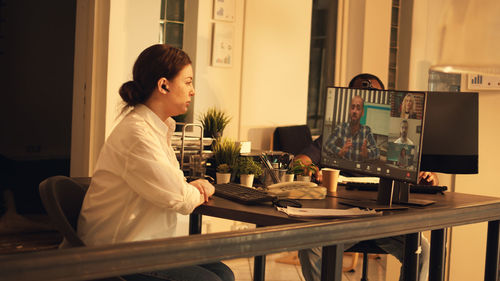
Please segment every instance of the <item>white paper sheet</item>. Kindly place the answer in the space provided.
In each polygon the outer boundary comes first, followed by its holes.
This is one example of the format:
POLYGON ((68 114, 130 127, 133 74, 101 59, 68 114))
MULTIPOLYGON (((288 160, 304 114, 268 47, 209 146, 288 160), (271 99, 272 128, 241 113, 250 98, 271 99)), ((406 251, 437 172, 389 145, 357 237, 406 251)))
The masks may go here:
POLYGON ((354 217, 367 216, 382 215, 381 211, 378 212, 374 210, 365 210, 357 208, 343 209, 331 209, 309 208, 297 208, 288 206, 287 208, 283 208, 277 207, 278 210, 292 217, 302 217, 306 218, 323 217, 332 217, 330 218, 339 217, 354 217))

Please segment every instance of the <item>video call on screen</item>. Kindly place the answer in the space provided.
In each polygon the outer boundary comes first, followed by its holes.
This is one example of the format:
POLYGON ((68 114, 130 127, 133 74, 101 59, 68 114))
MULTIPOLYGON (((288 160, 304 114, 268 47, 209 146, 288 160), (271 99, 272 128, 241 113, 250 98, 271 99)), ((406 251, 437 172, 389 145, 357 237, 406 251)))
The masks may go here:
POLYGON ((360 173, 368 175, 381 176, 404 181, 416 182, 419 164, 425 99, 425 93, 421 92, 389 91, 365 89, 353 89, 332 87, 328 89, 325 108, 325 118, 323 126, 323 136, 321 165, 360 173), (358 119, 360 131, 351 130, 351 123, 356 124, 358 119), (362 110, 358 109, 362 103, 362 110))

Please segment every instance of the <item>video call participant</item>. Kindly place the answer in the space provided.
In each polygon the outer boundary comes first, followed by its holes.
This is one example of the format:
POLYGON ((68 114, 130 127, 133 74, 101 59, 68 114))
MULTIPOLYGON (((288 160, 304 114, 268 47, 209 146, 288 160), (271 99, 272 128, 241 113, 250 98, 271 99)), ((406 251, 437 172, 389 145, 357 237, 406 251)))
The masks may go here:
MULTIPOLYGON (((299 250, 299 259, 301 263, 302 271, 304 277, 306 281, 320 281, 322 257, 322 251, 320 247, 315 248, 299 250)), ((396 236, 394 237, 382 238, 374 240, 376 244, 390 254, 394 256, 402 263, 404 256, 404 250, 405 236, 396 236)), ((371 74, 361 74, 354 77, 349 84, 349 88, 355 88, 368 89, 372 88, 379 89, 384 89, 384 85, 379 78, 371 74)), ((321 154, 321 136, 301 152, 301 154, 295 156, 294 159, 298 159, 305 163, 313 163, 319 165, 321 154)), ((420 273, 419 280, 427 280, 428 274, 428 269, 430 245, 425 237, 421 236, 421 243, 422 251, 420 260, 420 273)), ((437 174, 429 172, 421 172, 419 176, 420 181, 428 182, 438 186, 437 174)), ((344 244, 344 249, 347 249, 357 243, 344 244)), ((319 170, 317 173, 317 179, 321 182, 321 174, 319 170)), ((404 276, 400 274, 400 281, 404 276)))
MULTIPOLYGON (((133 80, 124 83, 118 91, 125 104, 123 111, 132 108, 116 127, 107 139, 100 153, 90 186, 84 199, 77 227, 79 237, 89 246, 156 239, 172 237, 176 228, 177 213, 188 215, 198 206, 207 201, 214 192, 214 188, 207 180, 197 180, 190 183, 186 182, 171 144, 171 138, 175 128, 175 122, 171 117, 185 113, 195 93, 193 85, 193 72, 190 59, 186 53, 181 50, 165 44, 158 44, 145 49, 138 57, 133 68, 133 80)), ((124 280, 158 280, 193 281, 197 280, 224 281, 234 281, 234 274, 227 266, 220 262, 215 263, 123 276, 124 280)))
POLYGON ((408 134, 409 126, 408 120, 403 120, 401 121, 400 130, 400 137, 394 141, 394 143, 399 144, 403 144, 412 145, 414 144, 412 140, 408 138, 408 134))
POLYGON ((398 160, 398 166, 404 168, 408 166, 409 166, 409 160, 407 155, 406 150, 403 146, 400 151, 399 159, 398 160))
POLYGON ((362 161, 378 159, 380 154, 370 127, 360 124, 360 120, 364 114, 364 100, 359 96, 354 96, 351 101, 349 108, 349 121, 336 126, 331 135, 327 139, 325 148, 327 152, 335 155, 340 158, 356 161, 362 161))
POLYGON ((414 96, 411 94, 407 94, 404 98, 401 105, 401 112, 400 117, 406 119, 415 119, 417 118, 416 109, 416 105, 414 96))

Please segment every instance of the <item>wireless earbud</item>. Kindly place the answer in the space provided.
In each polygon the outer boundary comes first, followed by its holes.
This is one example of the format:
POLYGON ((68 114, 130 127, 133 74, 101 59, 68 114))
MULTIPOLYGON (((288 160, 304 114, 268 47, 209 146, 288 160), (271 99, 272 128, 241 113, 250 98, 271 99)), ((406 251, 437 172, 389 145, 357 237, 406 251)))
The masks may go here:
POLYGON ((166 86, 167 85, 162 85, 162 88, 168 92, 169 92, 169 91, 166 86))

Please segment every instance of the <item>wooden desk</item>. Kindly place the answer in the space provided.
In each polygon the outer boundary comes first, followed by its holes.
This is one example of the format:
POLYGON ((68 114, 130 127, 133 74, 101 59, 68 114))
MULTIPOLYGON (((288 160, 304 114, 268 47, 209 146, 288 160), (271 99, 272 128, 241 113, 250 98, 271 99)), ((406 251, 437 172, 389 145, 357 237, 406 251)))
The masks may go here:
MULTIPOLYGON (((412 198, 434 200, 435 204, 425 207, 411 207, 407 210, 387 211, 381 216, 366 218, 328 220, 324 219, 312 219, 292 218, 276 210, 270 205, 246 206, 219 197, 215 197, 207 203, 197 208, 191 217, 190 228, 191 233, 198 233, 201 228, 201 215, 206 215, 256 224, 258 226, 270 226, 302 222, 321 221, 338 222, 339 233, 335 233, 337 245, 323 245, 323 266, 322 280, 341 280, 341 272, 343 249, 343 243, 359 241, 359 235, 350 235, 349 223, 361 220, 366 220, 370 222, 370 226, 363 231, 363 240, 402 235, 407 235, 406 253, 414 253, 417 237, 416 233, 431 229, 431 246, 429 276, 431 281, 444 279, 444 237, 445 233, 444 229, 448 227, 488 221, 488 235, 485 274, 485 280, 497 280, 498 264, 499 242, 500 198, 447 192, 443 195, 411 194, 412 198)), ((303 207, 318 208, 349 208, 339 202, 348 199, 376 199, 376 193, 364 191, 347 191, 340 187, 336 197, 328 197, 323 200, 302 200, 303 207)), ((415 269, 418 262, 415 256, 407 255, 405 259, 405 280, 416 280, 417 273, 415 269)), ((256 257, 256 268, 255 280, 264 280, 264 273, 265 257, 256 257)), ((321 237, 311 237, 311 242, 320 241, 321 237)))

